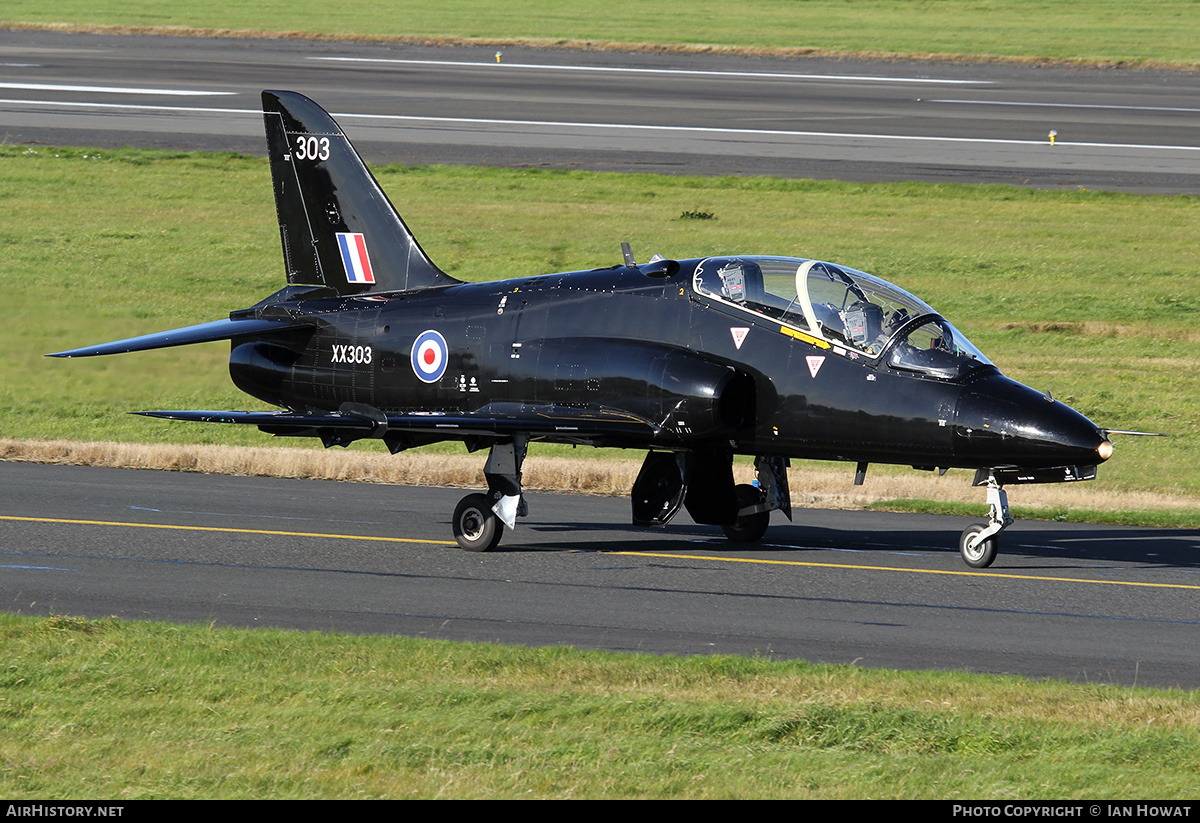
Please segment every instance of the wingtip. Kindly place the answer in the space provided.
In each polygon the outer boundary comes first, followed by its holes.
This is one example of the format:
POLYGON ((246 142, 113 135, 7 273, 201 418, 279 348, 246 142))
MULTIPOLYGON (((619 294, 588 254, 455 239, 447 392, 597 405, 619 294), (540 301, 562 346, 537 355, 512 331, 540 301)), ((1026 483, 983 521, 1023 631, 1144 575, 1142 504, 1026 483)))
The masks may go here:
POLYGON ((45 354, 42 356, 47 357, 65 359, 90 356, 97 352, 91 351, 97 347, 91 346, 45 354))

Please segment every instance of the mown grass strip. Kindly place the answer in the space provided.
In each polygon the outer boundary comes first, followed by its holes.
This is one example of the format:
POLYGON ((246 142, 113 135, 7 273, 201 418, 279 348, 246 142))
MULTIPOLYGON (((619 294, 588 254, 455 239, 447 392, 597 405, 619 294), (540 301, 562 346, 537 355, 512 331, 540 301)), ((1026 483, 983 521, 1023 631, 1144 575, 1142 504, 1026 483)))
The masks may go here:
POLYGON ((0 718, 0 792, 10 799, 47 798, 728 798, 946 798, 997 799, 1195 797, 1200 759, 1200 701, 1195 693, 952 673, 899 673, 758 657, 657 657, 555 648, 529 649, 392 637, 370 637, 55 617, 0 616, 0 718))
MULTIPOLYGON (((1075 504, 1044 507, 1011 506, 1012 516, 1017 520, 1035 520, 1057 522, 1090 523, 1118 526, 1157 528, 1177 528, 1200 529, 1200 514, 1187 505, 1157 510, 1120 508, 1120 501, 1113 501, 1117 507, 1106 508, 1090 507, 1084 495, 1075 504)), ((896 511, 953 516, 980 517, 979 507, 968 502, 944 501, 910 498, 896 498, 864 504, 864 508, 880 511, 896 511)))
POLYGON ((551 46, 602 47, 845 55, 994 58, 1081 62, 1091 64, 1197 66, 1194 45, 1200 37, 1200 20, 1189 0, 1065 0, 1052 4, 1028 0, 857 0, 853 4, 837 0, 747 0, 734 6, 720 0, 655 0, 609 0, 600 14, 591 2, 559 2, 551 8, 535 0, 460 0, 451 4, 414 0, 392 7, 356 0, 341 3, 333 16, 327 6, 304 0, 289 3, 285 15, 274 5, 215 0, 209 3, 168 7, 154 0, 134 0, 98 5, 80 0, 9 0, 0 16, 3 22, 175 33, 309 36, 551 46))

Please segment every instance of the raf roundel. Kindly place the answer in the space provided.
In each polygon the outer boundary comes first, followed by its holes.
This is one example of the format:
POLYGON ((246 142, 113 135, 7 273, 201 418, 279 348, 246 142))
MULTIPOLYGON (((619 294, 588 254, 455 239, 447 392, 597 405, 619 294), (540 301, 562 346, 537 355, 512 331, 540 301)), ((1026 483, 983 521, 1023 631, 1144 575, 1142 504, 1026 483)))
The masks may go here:
POLYGON ((414 372, 419 379, 426 383, 432 383, 438 381, 444 374, 447 362, 447 345, 443 336, 437 330, 427 330, 419 335, 414 342, 411 353, 411 363, 414 372))

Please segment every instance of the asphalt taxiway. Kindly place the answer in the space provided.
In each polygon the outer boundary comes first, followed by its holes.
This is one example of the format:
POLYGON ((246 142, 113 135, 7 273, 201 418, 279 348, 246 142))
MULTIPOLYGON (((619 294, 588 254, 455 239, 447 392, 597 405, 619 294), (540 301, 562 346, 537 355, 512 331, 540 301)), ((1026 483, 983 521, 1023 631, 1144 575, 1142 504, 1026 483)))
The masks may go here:
POLYGON ((887 513, 797 509, 792 525, 776 513, 764 543, 744 550, 730 544, 713 528, 692 525, 683 514, 663 532, 630 528, 628 500, 584 495, 530 494, 531 512, 492 554, 463 553, 451 542, 449 516, 463 490, 6 463, 0 463, 0 609, 27 614, 61 613, 359 633, 390 633, 451 639, 684 654, 727 653, 910 669, 952 669, 1060 677, 1080 681, 1196 688, 1200 677, 1194 642, 1200 623, 1200 532, 1023 521, 1008 531, 996 566, 980 572, 965 568, 954 549, 964 518, 887 513))

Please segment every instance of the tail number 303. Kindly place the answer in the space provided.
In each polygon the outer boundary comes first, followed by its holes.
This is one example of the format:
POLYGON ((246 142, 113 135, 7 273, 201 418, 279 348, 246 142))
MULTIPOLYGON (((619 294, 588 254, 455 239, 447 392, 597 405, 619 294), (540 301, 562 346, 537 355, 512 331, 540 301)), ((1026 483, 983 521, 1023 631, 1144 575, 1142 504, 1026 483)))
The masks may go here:
POLYGON ((330 156, 330 141, 328 137, 316 138, 318 137, 300 135, 295 138, 295 159, 300 160, 314 160, 327 161, 330 156))

